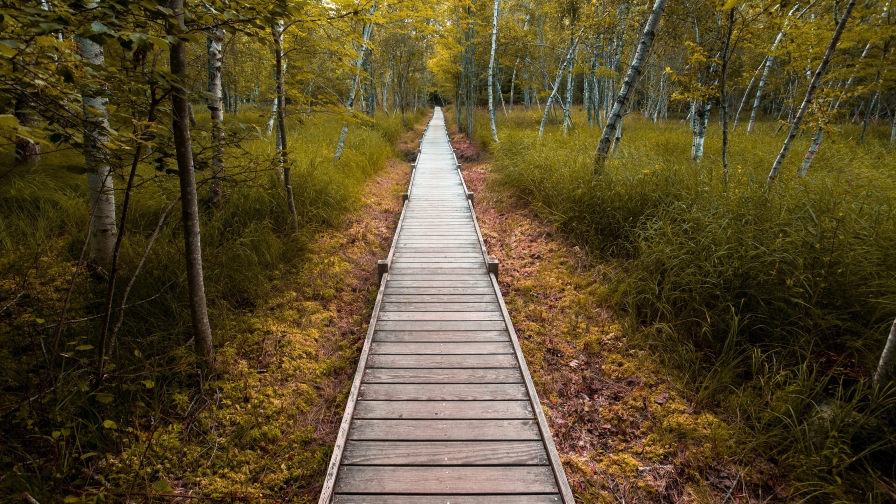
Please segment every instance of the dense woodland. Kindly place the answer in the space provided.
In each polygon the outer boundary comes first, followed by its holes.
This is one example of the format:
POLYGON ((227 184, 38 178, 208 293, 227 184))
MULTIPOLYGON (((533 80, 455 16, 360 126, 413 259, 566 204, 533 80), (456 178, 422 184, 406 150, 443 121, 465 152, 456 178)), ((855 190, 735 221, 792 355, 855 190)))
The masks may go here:
MULTIPOLYGON (((0 2, 0 491, 4 499, 49 502, 165 500, 182 493, 214 499, 315 501, 335 436, 287 423, 310 411, 341 409, 363 335, 332 342, 335 357, 315 364, 314 346, 286 351, 277 373, 297 382, 334 378, 333 392, 308 384, 298 397, 278 398, 278 384, 257 381, 275 368, 246 363, 267 359, 265 314, 282 311, 279 323, 318 343, 326 338, 304 331, 310 303, 333 300, 332 275, 355 275, 345 265, 312 255, 308 246, 357 211, 363 189, 401 149, 396 146, 433 106, 443 106, 454 128, 484 153, 499 190, 523 199, 586 254, 605 285, 597 300, 617 313, 632 346, 668 371, 692 408, 724 418, 725 427, 712 436, 710 456, 689 458, 680 471, 695 479, 716 462, 732 468, 769 502, 891 502, 896 500, 896 391, 892 377, 896 345, 896 9, 891 1, 821 0, 640 1, 265 1, 73 2, 0 2), (305 285, 290 278, 317 278, 305 285)), ((687 489, 673 497, 652 491, 642 497, 651 502, 713 502, 720 498, 687 489)), ((687 432, 667 428, 655 463, 668 463, 687 432)), ((583 502, 617 502, 594 478, 576 492, 583 502)), ((570 472, 585 462, 564 458, 570 472)))

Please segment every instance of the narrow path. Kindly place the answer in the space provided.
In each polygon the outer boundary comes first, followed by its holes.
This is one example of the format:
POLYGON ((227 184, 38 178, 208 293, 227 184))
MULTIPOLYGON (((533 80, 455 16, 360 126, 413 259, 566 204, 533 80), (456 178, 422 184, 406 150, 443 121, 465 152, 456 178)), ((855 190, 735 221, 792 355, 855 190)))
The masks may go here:
POLYGON ((494 274, 489 271, 488 258, 473 210, 472 193, 468 193, 448 138, 441 109, 437 108, 424 136, 404 208, 388 259, 365 343, 319 503, 324 504, 428 503, 459 504, 477 502, 517 504, 568 503, 574 502, 494 274))

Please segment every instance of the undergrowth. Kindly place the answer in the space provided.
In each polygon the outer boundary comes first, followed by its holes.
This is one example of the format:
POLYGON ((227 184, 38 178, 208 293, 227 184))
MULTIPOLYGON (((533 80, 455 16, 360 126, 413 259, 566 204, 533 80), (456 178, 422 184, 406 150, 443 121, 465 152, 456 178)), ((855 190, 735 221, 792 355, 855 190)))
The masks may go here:
MULTIPOLYGON (((278 172, 273 141, 263 135, 265 114, 251 109, 227 120, 230 139, 222 203, 216 208, 206 205, 200 209, 205 283, 214 338, 221 365, 218 375, 202 376, 193 355, 178 204, 174 206, 130 292, 121 329, 109 346, 107 372, 102 382, 93 380, 97 358, 95 346, 106 285, 101 275, 81 271, 74 284, 65 329, 57 340, 59 318, 85 238, 88 212, 85 178, 71 167, 84 162, 77 151, 63 148, 45 156, 39 165, 13 168, 12 158, 3 159, 0 183, 0 440, 0 500, 16 500, 25 491, 41 502, 163 499, 173 491, 244 498, 262 491, 281 496, 314 484, 327 455, 326 443, 310 444, 314 432, 290 430, 291 423, 278 421, 322 408, 318 390, 306 385, 274 398, 284 386, 258 385, 270 361, 297 381, 334 374, 333 360, 323 359, 312 368, 296 368, 299 358, 318 352, 322 337, 312 328, 334 317, 332 312, 295 300, 296 278, 320 278, 325 287, 304 297, 324 299, 347 273, 345 262, 319 255, 308 265, 311 238, 339 224, 359 204, 363 185, 381 170, 403 130, 401 119, 384 115, 365 125, 351 125, 343 157, 334 163, 332 153, 342 125, 341 118, 292 120, 288 131, 298 224, 292 223, 278 172), (226 416, 215 418, 215 411, 224 411, 222 401, 231 405, 226 416), (265 452, 285 445, 293 447, 290 453, 265 452), (274 465, 258 464, 269 457, 274 465)), ((177 176, 164 173, 166 151, 163 144, 139 167, 128 226, 123 241, 117 307, 125 283, 131 278, 163 211, 178 195, 177 176)), ((198 158, 208 142, 202 119, 194 135, 198 158)), ((200 201, 206 192, 206 171, 198 171, 200 201)), ((123 180, 116 174, 115 187, 123 188, 123 180)))
MULTIPOLYGON (((733 427, 743 463, 758 453, 770 462, 766 467, 744 467, 745 477, 760 481, 782 473, 791 483, 791 498, 813 502, 887 502, 893 498, 896 475, 896 400, 890 384, 876 394, 869 381, 896 310, 896 258, 890 248, 896 237, 896 169, 886 127, 875 129, 866 144, 859 144, 857 127, 847 126, 824 144, 805 180, 783 175, 795 172, 800 155, 792 154, 776 184, 769 186, 765 178, 784 138, 772 123, 761 124, 752 135, 739 130, 732 137, 728 183, 722 176, 719 128, 709 131, 706 158, 697 164, 690 159, 691 136, 687 126, 676 120, 657 125, 632 115, 625 119, 625 137, 603 170, 594 175, 592 161, 600 129, 589 127, 581 114, 573 114, 575 127, 564 137, 555 124, 540 141, 535 111, 517 111, 507 119, 499 115, 500 144, 492 144, 485 114, 477 116, 476 142, 492 151, 499 181, 530 201, 538 211, 589 251, 593 261, 609 262, 616 271, 606 297, 627 317, 628 331, 661 362, 673 370, 695 405, 720 412, 733 427)), ((810 140, 806 134, 794 144, 793 153, 804 152, 810 140)))

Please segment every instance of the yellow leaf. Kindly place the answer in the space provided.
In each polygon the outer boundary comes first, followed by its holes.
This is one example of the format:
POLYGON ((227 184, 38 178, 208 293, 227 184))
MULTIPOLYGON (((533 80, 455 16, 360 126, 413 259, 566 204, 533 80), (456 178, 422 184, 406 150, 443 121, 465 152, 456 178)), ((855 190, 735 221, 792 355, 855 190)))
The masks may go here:
POLYGON ((731 9, 735 7, 737 3, 738 0, 729 0, 718 10, 726 11, 731 9))
POLYGON ((17 127, 19 123, 17 118, 13 115, 6 114, 2 114, 0 117, 0 127, 13 128, 17 127))

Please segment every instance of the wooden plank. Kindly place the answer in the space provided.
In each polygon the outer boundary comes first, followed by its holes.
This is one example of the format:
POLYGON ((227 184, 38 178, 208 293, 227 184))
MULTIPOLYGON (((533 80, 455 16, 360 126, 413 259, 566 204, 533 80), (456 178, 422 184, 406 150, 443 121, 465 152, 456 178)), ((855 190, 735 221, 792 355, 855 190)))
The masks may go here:
POLYGON ((541 435, 535 420, 484 420, 480 419, 468 420, 444 420, 440 419, 414 420, 398 419, 378 420, 354 419, 349 434, 349 439, 354 440, 437 441, 462 441, 541 440, 541 435))
POLYGON ((483 271, 465 271, 461 273, 452 273, 439 270, 434 270, 430 273, 426 274, 414 274, 404 271, 393 271, 389 276, 390 284, 395 282, 404 281, 451 281, 455 282, 468 281, 488 281, 487 273, 483 271))
POLYGON ((559 494, 502 495, 480 495, 472 496, 452 494, 436 495, 406 495, 370 494, 337 494, 334 498, 333 504, 462 504, 481 504, 485 503, 492 504, 557 504, 562 502, 559 494))
POLYGON ((505 330, 506 326, 503 320, 477 320, 471 321, 467 320, 431 321, 382 320, 377 323, 377 327, 382 330, 387 330, 446 331, 485 330, 505 330))
POLYGON ((368 368, 365 373, 364 384, 379 383, 522 383, 523 379, 518 369, 512 368, 484 368, 480 369, 462 368, 434 369, 382 368, 368 368))
POLYGON ((391 442, 369 441, 349 441, 343 456, 343 464, 356 465, 414 465, 419 466, 462 465, 546 465, 548 461, 543 445, 538 441, 460 442, 391 442))
POLYGON ((441 342, 418 342, 410 343, 388 342, 380 342, 375 339, 370 352, 376 354, 396 354, 421 355, 425 354, 434 355, 486 354, 496 354, 513 353, 513 348, 509 341, 497 342, 465 342, 461 343, 441 342))
POLYGON ((436 342, 440 343, 463 342, 471 342, 510 341, 508 332, 503 330, 495 331, 391 331, 377 330, 374 336, 374 342, 436 342))
POLYGON ((413 311, 402 312, 396 311, 387 312, 381 311, 379 317, 379 321, 503 321, 503 317, 501 313, 497 311, 465 312, 456 312, 434 311, 427 312, 413 311))
POLYGON ((478 294, 457 295, 445 294, 404 295, 387 293, 384 297, 384 304, 399 303, 426 304, 433 303, 493 303, 497 304, 497 300, 494 295, 478 294))
POLYGON ((483 355, 479 354, 443 355, 389 355, 377 354, 369 356, 368 366, 372 368, 495 368, 515 368, 519 365, 515 356, 511 354, 489 354, 483 355))
POLYGON ((411 493, 428 494, 441 493, 486 494, 548 493, 557 491, 549 466, 434 467, 356 466, 345 466, 336 481, 336 493, 411 493))
POLYGON ((445 275, 449 274, 458 275, 483 275, 479 278, 484 278, 487 271, 485 261, 479 261, 475 263, 413 263, 405 261, 394 261, 391 266, 390 270, 397 275, 445 275))
POLYGON ((451 279, 441 280, 393 280, 390 275, 390 280, 387 284, 387 288, 412 287, 446 287, 451 288, 474 287, 489 287, 489 283, 486 277, 483 276, 481 280, 455 280, 451 279))
POLYGON ((494 295, 494 291, 488 287, 424 287, 387 287, 387 294, 400 296, 449 295, 453 296, 464 295, 482 296, 483 295, 494 295))
POLYGON ((519 401, 528 400, 528 394, 523 383, 499 384, 486 384, 482 383, 472 384, 435 383, 431 384, 386 384, 362 383, 359 400, 378 401, 519 401))
POLYGON ((407 252, 403 251, 395 254, 395 259, 414 259, 418 262, 436 262, 454 259, 471 260, 478 260, 484 256, 479 252, 407 252))
POLYGON ((438 311, 461 312, 478 312, 489 311, 500 312, 498 303, 493 300, 488 300, 492 302, 477 302, 473 303, 453 302, 387 302, 383 304, 381 311, 387 312, 392 311, 398 311, 409 312, 418 311, 425 312, 438 311))
POLYGON ((448 268, 450 267, 438 268, 428 267, 424 268, 402 267, 395 270, 395 273, 415 275, 437 275, 460 274, 486 274, 486 269, 483 262, 478 268, 448 268))
POLYGON ((439 420, 535 420, 535 414, 532 410, 532 403, 528 401, 358 401, 355 411, 355 419, 380 420, 394 419, 399 420, 439 420))

